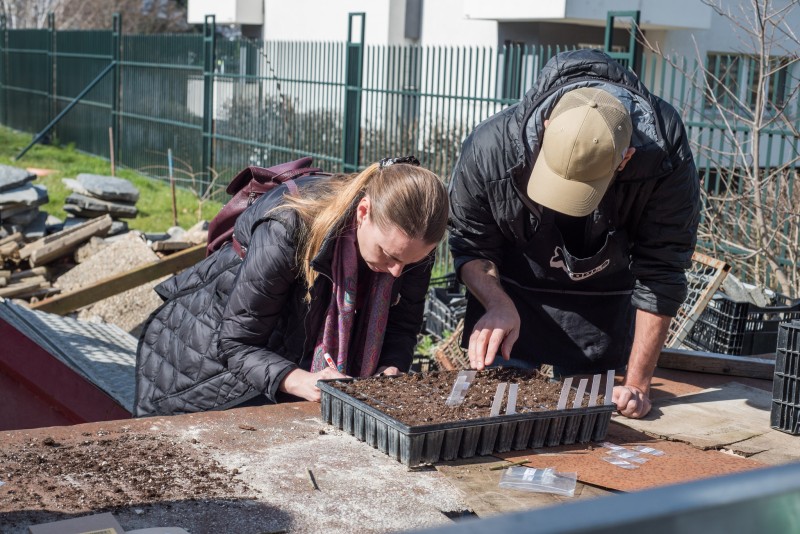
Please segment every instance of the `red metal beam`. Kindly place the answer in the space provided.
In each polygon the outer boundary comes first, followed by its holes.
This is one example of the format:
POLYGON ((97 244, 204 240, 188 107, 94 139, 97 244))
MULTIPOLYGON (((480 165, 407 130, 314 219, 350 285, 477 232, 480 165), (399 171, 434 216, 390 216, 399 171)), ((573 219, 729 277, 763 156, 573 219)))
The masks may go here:
POLYGON ((112 397, 0 318, 0 430, 9 430, 132 418, 131 414, 112 397))

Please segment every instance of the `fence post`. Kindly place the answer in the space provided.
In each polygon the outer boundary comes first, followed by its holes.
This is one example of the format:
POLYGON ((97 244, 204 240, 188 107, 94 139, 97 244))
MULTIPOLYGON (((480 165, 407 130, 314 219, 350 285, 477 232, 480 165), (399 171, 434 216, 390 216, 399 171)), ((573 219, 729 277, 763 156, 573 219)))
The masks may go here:
MULTIPOLYGON (((56 114, 57 102, 56 75, 57 71, 56 58, 55 16, 54 12, 50 12, 47 16, 48 42, 48 53, 49 63, 47 77, 48 102, 47 119, 49 123, 56 114)), ((52 135, 57 135, 54 128, 52 135)))
POLYGON ((112 144, 111 148, 112 152, 112 157, 119 163, 122 159, 119 151, 120 143, 120 114, 121 72, 121 50, 122 18, 121 13, 117 12, 113 14, 112 20, 111 51, 114 68, 112 75, 112 90, 111 112, 112 144))
POLYGON ((0 100, 0 124, 7 125, 7 111, 8 103, 6 98, 7 94, 5 87, 6 81, 6 73, 8 61, 7 32, 7 21, 6 16, 3 12, 0 16, 0 100))
POLYGON ((203 66, 204 88, 203 122, 202 127, 203 142, 202 155, 202 173, 209 173, 204 188, 209 185, 211 180, 210 171, 213 167, 213 134, 214 94, 215 48, 215 15, 206 15, 204 25, 204 46, 203 50, 204 60, 203 66))
POLYGON ((360 126, 363 67, 363 55, 365 24, 365 13, 349 13, 348 34, 348 39, 346 47, 345 96, 344 107, 343 134, 343 171, 348 172, 354 172, 358 170, 359 164, 361 128, 360 126), (353 41, 353 26, 355 18, 360 18, 360 39, 357 43, 353 41))
POLYGON ((636 36, 640 29, 640 11, 608 11, 604 40, 604 51, 612 58, 619 61, 631 70, 635 72, 639 72, 640 62, 638 47, 636 36), (631 28, 627 50, 626 52, 613 52, 613 36, 615 19, 619 18, 629 18, 631 22, 631 28))

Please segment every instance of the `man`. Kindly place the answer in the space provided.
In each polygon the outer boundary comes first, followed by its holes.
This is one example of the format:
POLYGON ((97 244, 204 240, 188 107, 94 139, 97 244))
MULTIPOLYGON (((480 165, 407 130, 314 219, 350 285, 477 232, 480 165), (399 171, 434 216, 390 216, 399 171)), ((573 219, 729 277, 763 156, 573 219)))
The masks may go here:
POLYGON ((465 141, 450 184, 451 230, 449 241, 458 275, 469 291, 462 346, 466 347, 472 368, 481 369, 495 362, 497 352, 511 364, 533 367, 548 362, 559 375, 591 373, 627 368, 623 384, 614 388, 613 399, 622 415, 638 419, 650 412, 649 385, 670 324, 687 294, 685 269, 690 267, 699 217, 699 180, 682 121, 674 108, 649 92, 635 75, 600 51, 581 50, 558 54, 546 64, 536 85, 521 101, 481 123, 465 141))

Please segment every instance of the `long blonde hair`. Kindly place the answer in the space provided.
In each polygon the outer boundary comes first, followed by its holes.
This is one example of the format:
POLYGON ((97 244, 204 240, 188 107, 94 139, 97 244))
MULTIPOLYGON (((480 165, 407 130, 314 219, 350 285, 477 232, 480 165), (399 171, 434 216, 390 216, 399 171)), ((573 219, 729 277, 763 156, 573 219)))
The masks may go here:
POLYGON ((418 239, 427 244, 436 244, 443 238, 447 224, 449 204, 446 188, 436 174, 424 168, 407 164, 395 164, 380 168, 379 163, 374 163, 359 173, 335 176, 317 183, 311 195, 286 196, 283 207, 296 210, 305 224, 305 230, 300 239, 298 254, 301 270, 310 288, 318 275, 311 266, 311 261, 319 252, 325 239, 332 231, 341 232, 346 223, 341 221, 362 197, 369 196, 371 205, 370 216, 377 225, 384 230, 394 226, 412 239, 418 239))

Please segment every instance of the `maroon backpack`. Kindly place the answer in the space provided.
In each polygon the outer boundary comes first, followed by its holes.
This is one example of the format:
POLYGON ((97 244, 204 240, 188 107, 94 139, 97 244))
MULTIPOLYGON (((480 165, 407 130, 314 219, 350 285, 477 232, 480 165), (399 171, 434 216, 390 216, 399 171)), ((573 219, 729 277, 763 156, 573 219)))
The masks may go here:
POLYGON ((232 240, 235 222, 240 214, 264 193, 283 183, 293 184, 292 179, 305 175, 322 173, 321 168, 311 167, 312 157, 305 157, 294 161, 284 163, 268 168, 250 166, 240 172, 230 183, 226 189, 227 193, 234 196, 225 205, 209 224, 206 254, 207 256, 220 248, 227 242, 232 240))

